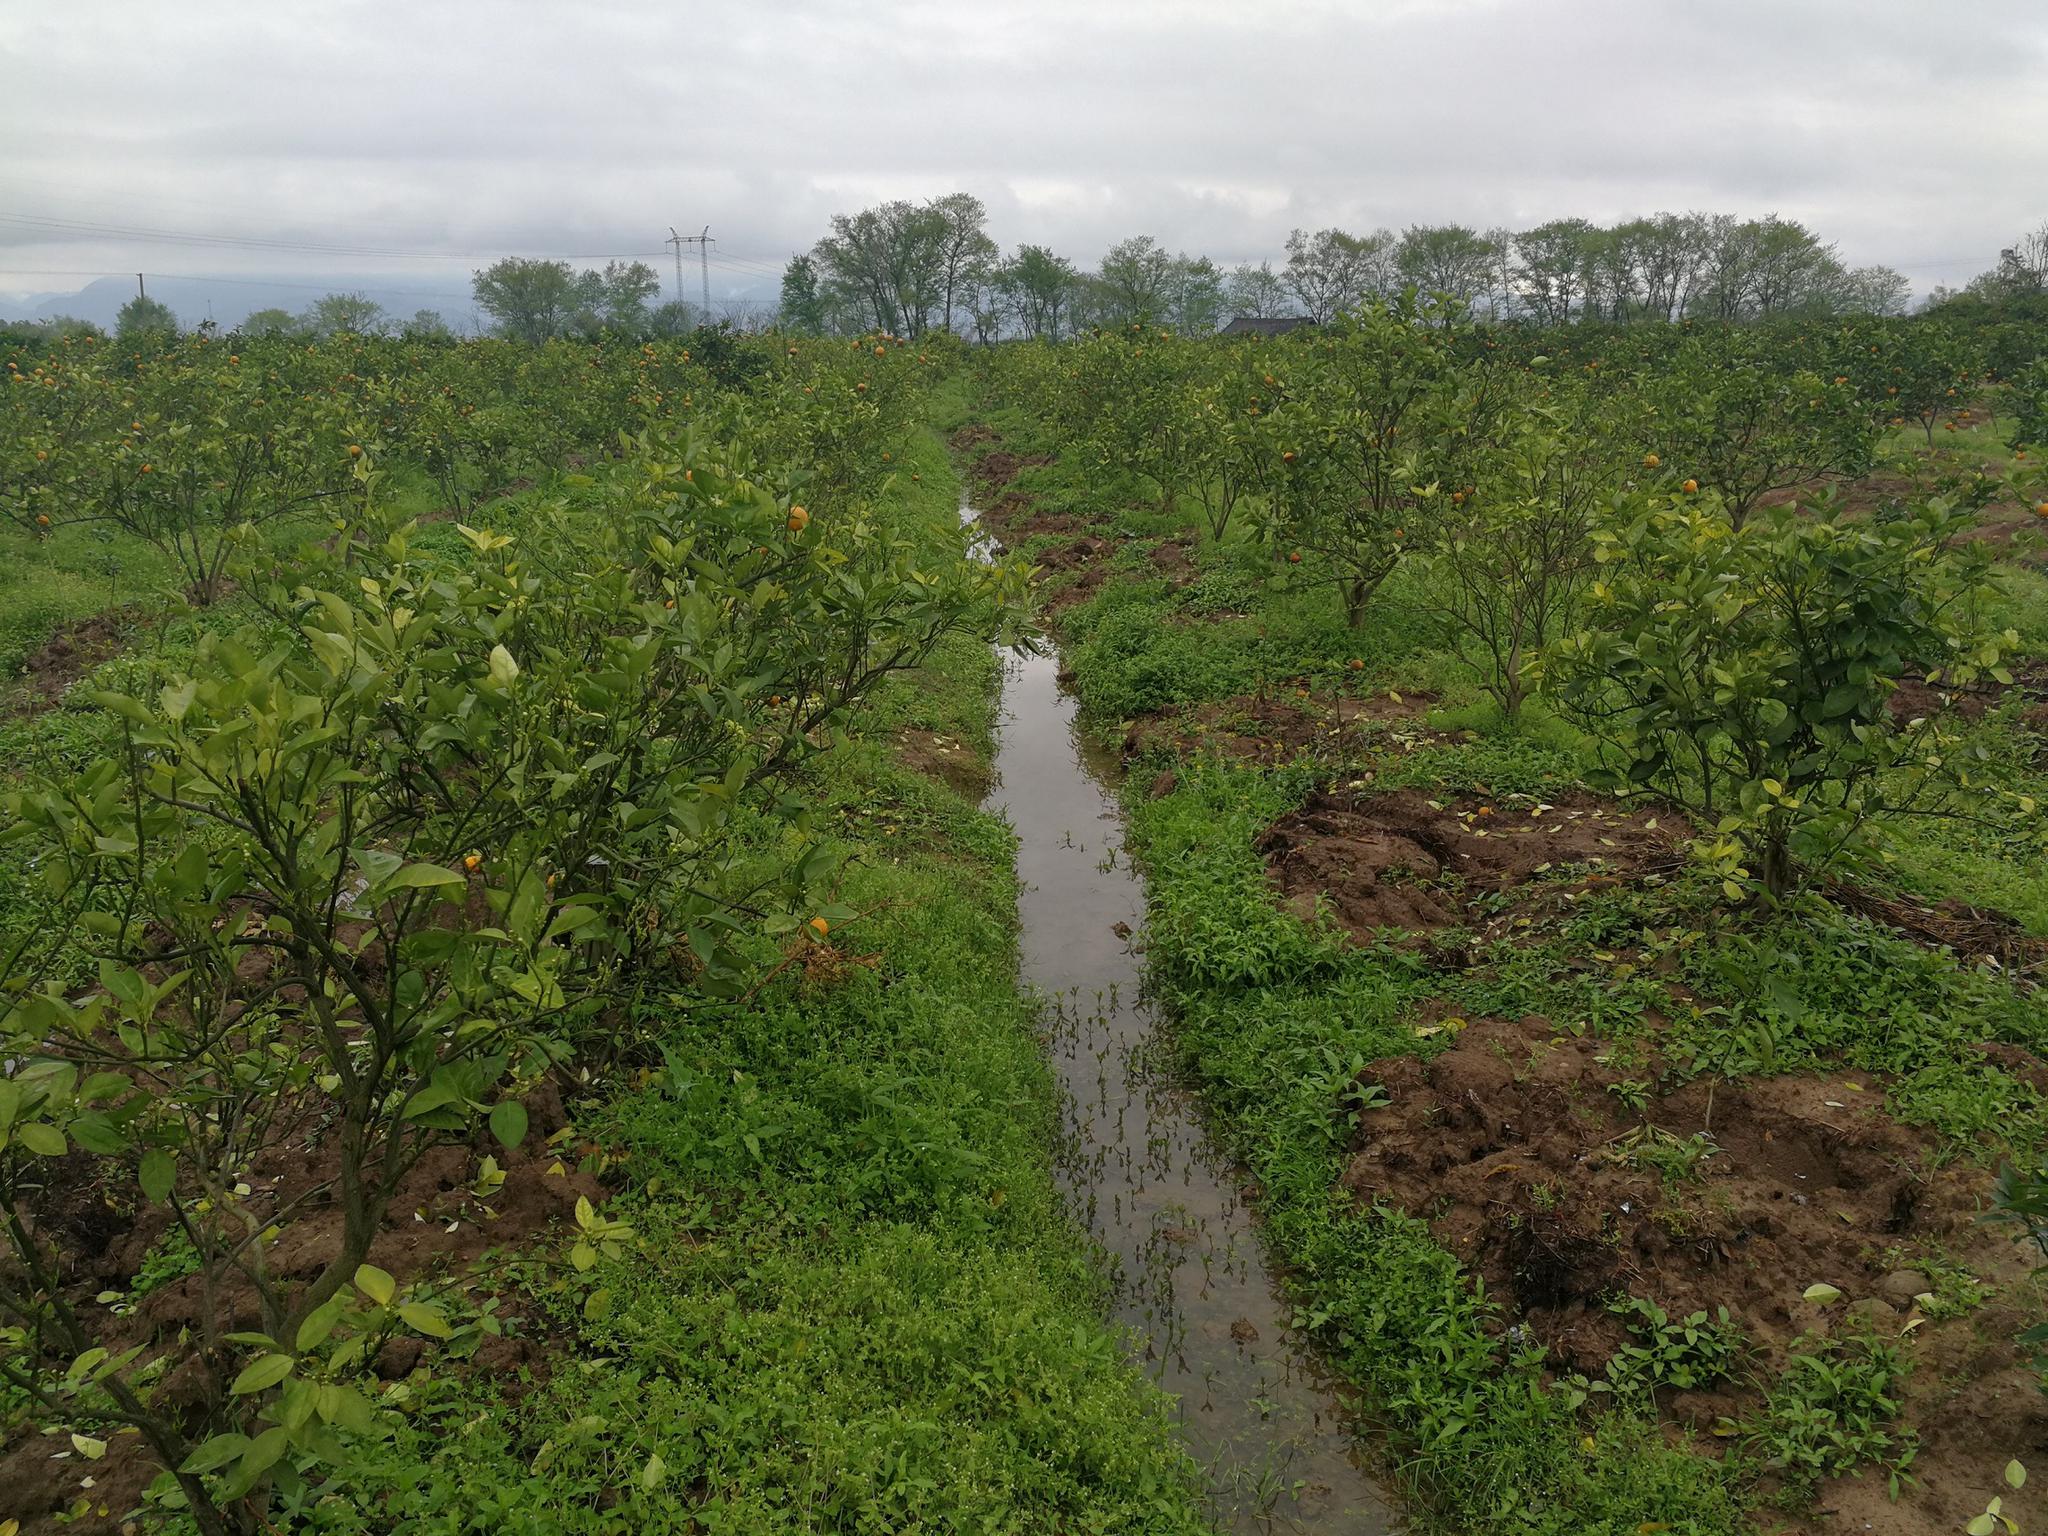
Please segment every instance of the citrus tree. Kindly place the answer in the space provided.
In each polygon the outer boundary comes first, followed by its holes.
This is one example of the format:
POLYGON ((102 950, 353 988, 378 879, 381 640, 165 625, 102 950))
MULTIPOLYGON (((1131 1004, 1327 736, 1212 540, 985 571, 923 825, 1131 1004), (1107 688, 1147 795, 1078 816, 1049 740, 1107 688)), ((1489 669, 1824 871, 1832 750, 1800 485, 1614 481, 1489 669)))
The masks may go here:
MULTIPOLYGON (((270 622, 202 641, 190 664, 137 691, 98 696, 123 725, 120 750, 83 768, 35 777, 5 797, 7 834, 42 872, 53 940, 17 944, 0 1034, 14 1071, 0 1086, 0 1191, 9 1261, 0 1265, 0 1379, 55 1420, 89 1416, 133 1427, 166 1469, 160 1492, 208 1532, 257 1531, 268 1491, 302 1486, 380 1427, 379 1410, 356 1384, 378 1341, 395 1329, 438 1340, 455 1331, 446 1310, 375 1266, 373 1250, 395 1192, 424 1153, 441 1142, 525 1138, 527 1091, 559 1065, 601 1068, 633 1050, 631 994, 647 984, 709 1007, 736 997, 819 905, 828 868, 789 773, 875 685, 962 629, 986 635, 1021 589, 1021 571, 970 562, 957 536, 935 547, 892 530, 857 502, 802 506, 744 436, 639 439, 584 509, 560 507, 527 553, 508 535, 466 527, 461 555, 431 554, 371 511, 342 529, 327 560, 257 595, 270 622), (192 1250, 206 1301, 195 1330, 126 1347, 58 1227, 37 1218, 52 1190, 83 1179, 179 1233, 192 1250), (337 1213, 331 1245, 275 1263, 297 1224, 321 1208, 337 1213), (157 1390, 177 1372, 208 1384, 191 1398, 157 1390), (776 829, 740 852, 739 817, 776 829)), ((619 1225, 582 1211, 584 1245, 624 1242, 619 1225)), ((378 472, 358 459, 354 482, 373 507, 378 472)))
POLYGON ((249 530, 347 496, 364 446, 352 438, 344 406, 330 393, 300 394, 286 379, 242 363, 239 354, 196 342, 141 369, 130 392, 111 398, 123 386, 119 378, 104 377, 101 387, 110 393, 99 414, 99 429, 91 446, 93 497, 67 512, 67 519, 107 521, 162 550, 185 578, 195 601, 208 604, 219 594, 228 561, 249 530))
POLYGON ((1940 715, 1902 723, 1887 704, 1910 669, 1959 686, 1983 674, 2006 679, 1999 655, 2017 636, 1983 634, 1977 617, 1990 577, 1984 550, 1961 539, 1969 520, 1937 499, 1897 516, 1852 519, 1827 502, 1805 509, 1767 508, 1739 526, 1711 504, 1683 496, 1626 505, 1593 531, 1596 568, 1577 628, 1550 648, 1546 686, 1559 708, 1597 740, 1605 758, 1593 780, 1621 794, 1655 792, 1693 812, 1707 831, 1700 844, 1736 892, 1750 879, 1775 898, 1791 890, 1806 873, 1828 870, 1874 826, 1902 816, 1952 814, 1968 776, 1967 760, 1951 751, 1940 715))
POLYGON ((1335 583, 1349 624, 1359 626, 1374 594, 1400 561, 1439 487, 1460 486, 1494 424, 1499 377, 1460 364, 1438 305, 1408 296, 1363 307, 1314 351, 1311 366, 1298 367, 1268 426, 1281 449, 1282 470, 1272 484, 1267 514, 1268 535, 1298 569, 1289 579, 1335 583))
POLYGON ((1619 445, 1624 433, 1616 409, 1583 390, 1504 409, 1496 443, 1476 461, 1475 480, 1467 487, 1437 490, 1430 500, 1417 552, 1428 568, 1423 599, 1442 620, 1454 649, 1473 669, 1506 718, 1518 718, 1544 645, 1568 627, 1593 566, 1592 527, 1624 492, 1619 445))
POLYGON ((1786 368, 1761 345, 1735 336, 1692 339, 1648 378, 1647 391, 1655 415, 1645 427, 1648 442, 1674 479, 1689 478, 1719 494, 1730 520, 1739 526, 1764 497, 1804 487, 1829 476, 1850 476, 1866 471, 1872 462, 1877 428, 1851 379, 1845 375, 1824 376, 1804 368, 1786 368))

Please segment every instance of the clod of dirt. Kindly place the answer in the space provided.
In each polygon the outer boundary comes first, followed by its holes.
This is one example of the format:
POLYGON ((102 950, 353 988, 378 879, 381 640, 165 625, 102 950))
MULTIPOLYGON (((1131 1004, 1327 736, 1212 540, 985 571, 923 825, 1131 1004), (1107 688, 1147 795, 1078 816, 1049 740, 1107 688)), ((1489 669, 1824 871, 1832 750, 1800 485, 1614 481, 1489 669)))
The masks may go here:
POLYGON ((1951 710, 1964 721, 1975 722, 2015 694, 2024 701, 2020 713, 2023 726, 2048 735, 2048 662, 2020 662, 2010 666, 2013 681, 2006 685, 1987 678, 1962 687, 1946 683, 1930 684, 1924 676, 1903 677, 1885 703, 1894 720, 1902 722, 1932 717, 1951 710))
POLYGON ((972 461, 967 467, 969 476, 977 485, 992 491, 1006 486, 1027 468, 1040 466, 1052 462, 1047 455, 1020 456, 1001 449, 995 449, 972 461))
POLYGON ((1384 1089, 1388 1104, 1363 1113, 1340 1188, 1359 1204, 1395 1208, 1421 1219, 1505 1309, 1502 1320, 1547 1347, 1554 1367, 1599 1376, 1629 1333, 1605 1304, 1622 1293, 1654 1302, 1676 1319, 1725 1307, 1756 1353, 1738 1379, 1662 1402, 1669 1414, 1704 1428, 1721 1415, 1747 1412, 1801 1333, 1851 1333, 1861 1323, 1897 1339, 1907 1317, 1920 1319, 1900 1343, 1918 1361, 1906 1387, 1906 1418, 1922 1435, 1914 1485, 1892 1506, 1880 1475, 1869 1498, 1849 1479, 1827 1487, 1819 1505, 1840 1512, 1819 1529, 1903 1533, 1945 1529, 1999 1488, 2004 1461, 2048 1452, 2048 1408, 2011 1339, 2033 1319, 2023 1310, 2027 1260, 2005 1234, 1980 1223, 1992 1180, 1982 1169, 1934 1164, 1926 1135, 1887 1114, 1881 1080, 1833 1073, 1735 1081, 1703 1079, 1660 1091, 1657 1062, 1616 1060, 1615 1047, 1529 1019, 1473 1022, 1432 1062, 1399 1056, 1369 1064, 1357 1081, 1384 1089), (1962 1266, 1997 1292, 1979 1312, 1930 1323, 1914 1299, 1933 1288, 1928 1275, 1898 1261, 1923 1255, 1962 1266), (1804 1301, 1806 1287, 1824 1280, 1843 1294, 1832 1307, 1804 1301))
POLYGON ((1670 811, 1625 807, 1576 791, 1549 803, 1524 796, 1441 801, 1411 789, 1375 795, 1323 791, 1272 826, 1259 842, 1269 876, 1286 908, 1309 921, 1324 903, 1339 927, 1359 942, 1371 942, 1385 928, 1416 932, 1465 924, 1471 899, 1530 887, 1562 898, 1592 887, 1676 867, 1678 838, 1687 830, 1670 811))
POLYGON ((132 608, 98 614, 64 625, 23 661, 21 680, 4 707, 7 714, 35 715, 58 705, 69 687, 118 652, 143 618, 132 608))
MULTIPOLYGON (((431 1149, 404 1177, 370 1249, 370 1260, 403 1281, 463 1271, 493 1250, 537 1247, 549 1227, 572 1229, 578 1197, 601 1204, 607 1193, 595 1178, 577 1167, 578 1152, 547 1140, 569 1121, 556 1085, 546 1082, 528 1096, 529 1134, 520 1147, 450 1144, 431 1149), (475 1192, 479 1166, 486 1149, 499 1162, 504 1182, 487 1196, 475 1192)), ((103 1289, 125 1290, 168 1222, 161 1208, 134 1205, 131 1189, 109 1180, 106 1161, 77 1154, 51 1163, 52 1178, 30 1207, 37 1222, 60 1234, 73 1261, 66 1275, 67 1300, 91 1316, 102 1342, 115 1350, 133 1345, 151 1351, 192 1335, 210 1308, 218 1332, 249 1331, 262 1326, 256 1293, 245 1281, 230 1280, 209 1297, 197 1275, 185 1275, 153 1289, 125 1314, 101 1313, 94 1298, 103 1289)), ((20 1521, 24 1535, 102 1527, 59 1520, 80 1494, 79 1476, 97 1476, 93 1504, 105 1502, 115 1519, 136 1505, 158 1466, 140 1441, 123 1438, 96 1465, 50 1459, 69 1445, 51 1441, 24 1421, 0 1445, 0 1486, 9 1496, 3 1513, 20 1521)), ((312 1105, 293 1113, 299 1130, 253 1167, 249 1183, 274 1209, 336 1180, 340 1152, 334 1137, 321 1138, 312 1105)), ((288 1282, 309 1277, 340 1253, 342 1220, 337 1204, 316 1194, 293 1218, 266 1257, 270 1272, 288 1282)), ((162 1400, 201 1420, 223 1387, 220 1379, 188 1358, 158 1388, 162 1400)), ((549 1362, 538 1344, 524 1338, 478 1354, 465 1369, 493 1370, 505 1350, 504 1363, 541 1375, 549 1362)), ((380 1356, 377 1370, 411 1366, 380 1356)))

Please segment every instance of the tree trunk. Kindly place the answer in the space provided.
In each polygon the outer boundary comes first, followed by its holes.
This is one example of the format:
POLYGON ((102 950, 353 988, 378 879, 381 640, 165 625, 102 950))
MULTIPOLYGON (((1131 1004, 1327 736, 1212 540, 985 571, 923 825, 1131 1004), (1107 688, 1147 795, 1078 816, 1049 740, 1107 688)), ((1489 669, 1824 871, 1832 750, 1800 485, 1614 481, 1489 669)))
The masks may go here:
POLYGON ((1346 586, 1345 597, 1347 624, 1353 631, 1362 628, 1363 620, 1373 587, 1363 577, 1351 579, 1346 586))
POLYGON ((1775 901, 1783 897, 1791 888, 1794 869, 1782 828, 1767 824, 1763 837, 1760 864, 1760 879, 1768 895, 1775 901))

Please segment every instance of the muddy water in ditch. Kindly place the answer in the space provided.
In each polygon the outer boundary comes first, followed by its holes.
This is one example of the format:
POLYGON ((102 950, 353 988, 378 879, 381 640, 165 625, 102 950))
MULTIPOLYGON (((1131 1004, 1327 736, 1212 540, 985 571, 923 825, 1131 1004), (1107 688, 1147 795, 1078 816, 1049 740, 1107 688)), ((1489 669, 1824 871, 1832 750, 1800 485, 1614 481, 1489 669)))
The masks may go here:
POLYGON ((992 807, 1005 815, 1019 837, 1023 980, 1044 999, 1048 1044, 1065 1103, 1060 1173, 1073 1209, 1108 1253, 1115 1276, 1118 1320, 1129 1326, 1145 1367, 1177 1399, 1188 1444, 1211 1475, 1218 1524, 1231 1532, 1387 1533, 1399 1527, 1388 1505, 1354 1461, 1341 1405, 1286 1337, 1288 1312, 1266 1272, 1241 1188, 1245 1175, 1216 1152, 1186 1096, 1152 1070, 1156 1017, 1140 990, 1141 964, 1126 938, 1144 919, 1144 887, 1124 856, 1120 812, 1108 786, 1111 764, 1093 757, 1074 728, 1074 702, 1058 688, 1056 659, 1013 655, 1007 661, 992 807))

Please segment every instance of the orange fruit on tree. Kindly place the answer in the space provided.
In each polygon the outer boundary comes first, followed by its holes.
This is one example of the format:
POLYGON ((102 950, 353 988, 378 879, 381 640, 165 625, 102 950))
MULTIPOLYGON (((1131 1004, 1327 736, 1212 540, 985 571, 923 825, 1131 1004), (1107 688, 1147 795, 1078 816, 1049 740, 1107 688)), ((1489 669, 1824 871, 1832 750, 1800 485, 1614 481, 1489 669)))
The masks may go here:
POLYGON ((349 456, 353 458, 361 456, 362 448, 356 444, 349 444, 347 451, 349 456))
POLYGON ((473 852, 465 856, 463 862, 464 868, 468 871, 473 872, 480 868, 483 861, 479 853, 473 852))
POLYGON ((1695 479, 1689 478, 1683 482, 1682 489, 1686 494, 1691 494, 1696 493, 1698 489, 1698 485, 1695 479))
POLYGON ((806 509, 799 505, 795 505, 790 508, 785 524, 792 533, 800 533, 807 527, 810 517, 806 509))
POLYGON ((1289 554, 1288 558, 1291 563, 1299 564, 1303 557, 1299 551, 1294 551, 1289 554))
POLYGON ((1282 456, 1285 463, 1295 463, 1297 455, 1294 451, 1284 451, 1282 456))
POLYGON ((1655 452, 1645 454, 1642 461, 1645 468, 1654 469, 1660 467, 1661 459, 1655 452))
POLYGON ((807 925, 821 938, 827 935, 830 930, 830 923, 821 916, 814 916, 807 925))
POLYGON ((38 526, 47 527, 50 525, 50 517, 46 514, 38 514, 36 520, 38 526))

